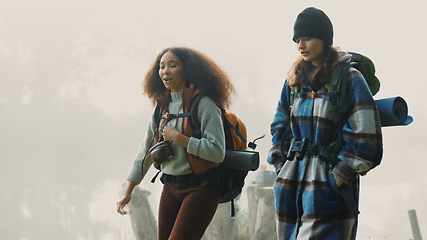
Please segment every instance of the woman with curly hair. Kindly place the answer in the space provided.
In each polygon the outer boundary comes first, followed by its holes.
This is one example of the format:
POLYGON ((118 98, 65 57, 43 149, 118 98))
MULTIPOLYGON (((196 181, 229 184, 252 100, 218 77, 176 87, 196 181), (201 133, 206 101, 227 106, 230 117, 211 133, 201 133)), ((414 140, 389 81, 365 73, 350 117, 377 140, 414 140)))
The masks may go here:
POLYGON ((333 239, 348 240, 356 238, 359 194, 359 177, 380 164, 382 156, 382 141, 381 126, 378 112, 370 90, 362 74, 354 68, 347 65, 351 55, 332 46, 333 30, 331 21, 323 11, 310 7, 301 12, 295 21, 293 39, 300 55, 293 65, 284 84, 278 107, 271 126, 272 146, 267 161, 276 168, 277 177, 273 187, 276 200, 276 221, 278 240, 305 239, 333 239), (328 85, 334 83, 334 70, 342 67, 349 71, 342 75, 340 93, 345 92, 339 96, 341 111, 337 111, 334 107, 333 95, 328 92, 328 85))
POLYGON ((135 159, 127 179, 127 185, 124 196, 117 204, 117 212, 123 214, 123 208, 130 201, 133 188, 140 183, 153 162, 147 151, 153 144, 161 139, 171 142, 173 156, 170 160, 155 166, 160 169, 162 173, 161 180, 164 184, 159 206, 158 229, 158 239, 200 239, 211 221, 214 215, 220 200, 220 191, 209 183, 203 176, 216 167, 223 161, 225 154, 225 138, 222 125, 221 110, 230 107, 230 96, 235 90, 226 74, 209 58, 196 50, 180 47, 164 49, 157 57, 152 66, 147 73, 143 85, 144 91, 154 103, 161 107, 163 116, 179 114, 184 114, 190 111, 190 103, 198 94, 203 94, 197 108, 197 118, 200 122, 201 138, 195 138, 191 129, 189 117, 175 118, 164 124, 165 119, 161 119, 160 124, 155 112, 152 116, 145 141, 142 145, 135 159))

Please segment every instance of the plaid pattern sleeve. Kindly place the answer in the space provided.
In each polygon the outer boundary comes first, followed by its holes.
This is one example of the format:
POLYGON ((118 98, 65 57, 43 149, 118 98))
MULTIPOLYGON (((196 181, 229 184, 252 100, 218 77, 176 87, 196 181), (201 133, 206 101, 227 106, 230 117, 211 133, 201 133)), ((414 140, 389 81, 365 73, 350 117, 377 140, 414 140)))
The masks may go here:
POLYGON ((382 137, 380 120, 376 105, 373 99, 366 82, 361 74, 356 69, 351 69, 349 76, 349 85, 347 95, 347 110, 349 117, 343 127, 343 134, 344 144, 338 157, 341 161, 336 164, 332 172, 347 184, 354 179, 357 174, 364 175, 371 169, 380 164, 383 152, 382 145, 382 137))
MULTIPOLYGON (((269 152, 267 160, 268 163, 274 165, 276 171, 280 169, 283 164, 283 160, 281 154, 281 143, 282 139, 285 141, 289 141, 292 137, 289 130, 287 136, 284 136, 286 129, 290 127, 289 99, 290 89, 286 80, 282 90, 281 97, 278 104, 273 120, 270 127, 272 138, 272 147, 269 152)), ((286 147, 283 151, 287 151, 286 147)))

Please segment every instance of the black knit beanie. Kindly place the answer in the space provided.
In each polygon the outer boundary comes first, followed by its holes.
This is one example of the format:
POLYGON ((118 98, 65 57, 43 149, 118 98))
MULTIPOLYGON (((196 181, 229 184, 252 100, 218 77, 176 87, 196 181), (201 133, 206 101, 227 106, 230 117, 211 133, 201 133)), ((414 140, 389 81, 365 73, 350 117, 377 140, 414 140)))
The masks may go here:
POLYGON ((294 27, 294 33, 293 40, 300 37, 313 37, 318 38, 324 40, 326 44, 332 45, 333 41, 333 28, 332 23, 328 17, 323 11, 313 7, 310 7, 303 10, 298 16, 295 22, 294 27))

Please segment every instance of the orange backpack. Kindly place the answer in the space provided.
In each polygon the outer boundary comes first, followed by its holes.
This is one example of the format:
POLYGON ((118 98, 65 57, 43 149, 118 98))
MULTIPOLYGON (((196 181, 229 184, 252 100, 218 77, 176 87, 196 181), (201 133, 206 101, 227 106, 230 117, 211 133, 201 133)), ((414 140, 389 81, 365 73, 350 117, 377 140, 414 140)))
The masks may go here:
POLYGON ((223 119, 224 130, 226 137, 226 148, 228 149, 239 150, 245 150, 247 147, 247 134, 246 127, 242 120, 237 117, 234 113, 222 111, 223 119))

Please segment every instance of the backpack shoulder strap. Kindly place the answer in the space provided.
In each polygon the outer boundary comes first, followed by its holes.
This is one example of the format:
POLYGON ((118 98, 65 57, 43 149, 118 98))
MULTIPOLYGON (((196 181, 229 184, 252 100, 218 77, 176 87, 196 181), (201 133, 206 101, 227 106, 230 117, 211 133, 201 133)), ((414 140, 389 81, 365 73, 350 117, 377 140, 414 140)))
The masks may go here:
POLYGON ((329 81, 327 88, 330 102, 329 100, 330 107, 332 111, 341 111, 342 105, 343 100, 342 102, 341 100, 345 98, 345 91, 341 91, 342 89, 346 89, 346 82, 348 81, 342 81, 342 79, 347 79, 348 77, 349 67, 350 69, 352 62, 350 58, 349 60, 348 60, 337 65, 333 70, 331 76, 331 81, 329 81))
POLYGON ((155 120, 157 123, 157 125, 159 125, 162 113, 162 108, 157 104, 155 108, 154 115, 155 120))
MULTIPOLYGON (((152 142, 153 141, 155 136, 158 132, 161 118, 162 118, 162 113, 163 109, 157 104, 154 111, 154 119, 156 123, 157 127, 153 136, 150 142, 152 142)), ((154 183, 158 175, 159 175, 161 171, 159 168, 159 170, 152 179, 151 182, 154 183)), ((149 149, 148 147, 145 155, 143 161, 144 162, 147 156, 149 149)), ((141 164, 141 165, 143 169, 144 164, 141 164)), ((156 165, 152 164, 156 167, 157 169, 156 165)))
POLYGON ((200 138, 201 136, 200 122, 197 117, 197 108, 201 98, 205 96, 204 94, 199 94, 192 99, 190 106, 190 112, 192 113, 192 117, 190 119, 190 125, 194 135, 196 138, 200 138))
POLYGON ((289 109, 290 111, 295 100, 296 97, 297 99, 298 91, 298 87, 292 87, 291 89, 290 87, 289 100, 289 109))

